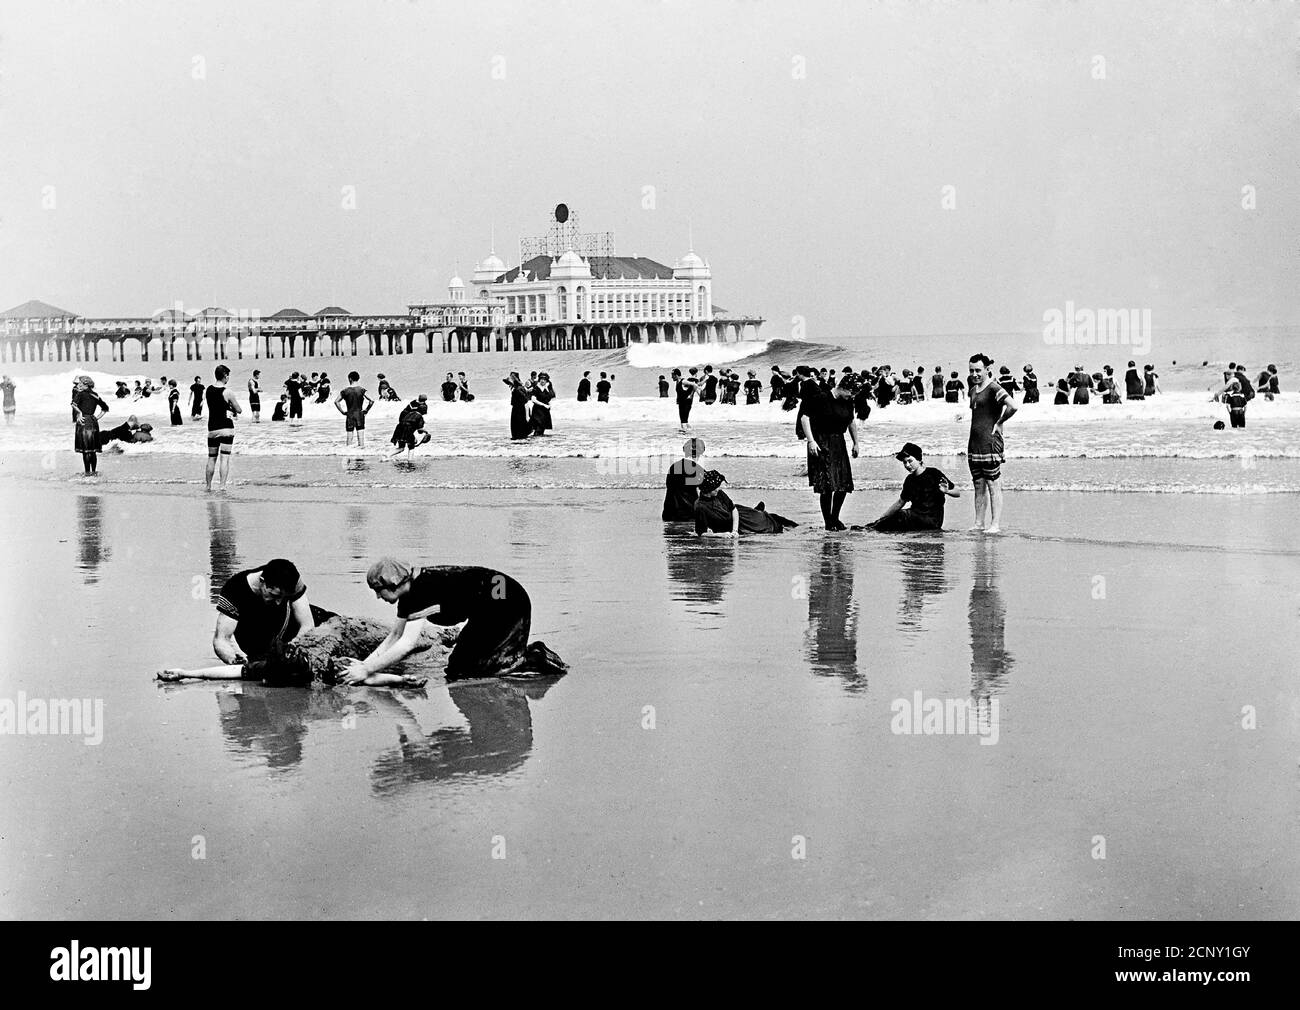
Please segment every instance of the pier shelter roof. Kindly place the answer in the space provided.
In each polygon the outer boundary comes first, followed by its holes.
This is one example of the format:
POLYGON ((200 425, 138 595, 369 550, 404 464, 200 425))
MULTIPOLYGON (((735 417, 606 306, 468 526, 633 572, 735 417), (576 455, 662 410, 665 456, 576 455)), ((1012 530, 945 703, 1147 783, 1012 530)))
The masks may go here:
POLYGON ((0 318, 11 319, 68 318, 78 318, 76 313, 53 306, 38 300, 30 300, 0 313, 0 318))

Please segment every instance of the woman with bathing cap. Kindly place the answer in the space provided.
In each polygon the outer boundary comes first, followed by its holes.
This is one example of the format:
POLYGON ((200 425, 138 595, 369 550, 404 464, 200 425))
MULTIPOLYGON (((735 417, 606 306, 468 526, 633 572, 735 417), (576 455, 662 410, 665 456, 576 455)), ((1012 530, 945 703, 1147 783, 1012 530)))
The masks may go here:
POLYGON ((736 504, 719 488, 727 481, 724 474, 710 470, 705 472, 699 486, 699 496, 694 505, 695 532, 697 537, 709 532, 738 537, 742 532, 753 534, 780 534, 787 528, 796 527, 797 523, 775 514, 767 513, 763 501, 753 508, 736 504))
POLYGON ((397 605, 397 619, 387 638, 365 659, 344 661, 343 680, 356 684, 401 661, 418 646, 424 619, 444 626, 464 622, 444 671, 448 681, 487 677, 559 676, 567 671, 567 665, 541 642, 527 643, 531 622, 531 600, 522 586, 509 576, 488 568, 473 566, 442 566, 420 567, 386 556, 370 566, 366 581, 379 599, 397 605))
POLYGON ((97 460, 100 434, 99 419, 110 411, 108 406, 94 391, 94 380, 88 376, 82 375, 77 377, 71 402, 75 422, 74 441, 74 450, 82 455, 85 476, 97 476, 97 460))

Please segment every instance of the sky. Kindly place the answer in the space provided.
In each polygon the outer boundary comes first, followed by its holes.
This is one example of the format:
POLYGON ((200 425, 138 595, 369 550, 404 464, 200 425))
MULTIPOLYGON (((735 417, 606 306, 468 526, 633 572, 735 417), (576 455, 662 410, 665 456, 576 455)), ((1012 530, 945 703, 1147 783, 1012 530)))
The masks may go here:
POLYGON ((584 230, 616 232, 617 252, 673 263, 692 244, 711 263, 715 302, 733 313, 764 316, 763 336, 826 340, 861 335, 1035 331, 1053 307, 1150 308, 1156 327, 1268 326, 1299 323, 1300 147, 1299 11, 1293 3, 1130 2, 986 3, 649 2, 204 2, 115 3, 8 0, 0 8, 0 309, 34 297, 89 316, 145 315, 175 303, 262 312, 338 304, 354 312, 404 312, 408 303, 442 298, 456 268, 467 277, 495 231, 497 253, 513 265, 519 237, 544 233, 557 202, 578 210, 584 230))

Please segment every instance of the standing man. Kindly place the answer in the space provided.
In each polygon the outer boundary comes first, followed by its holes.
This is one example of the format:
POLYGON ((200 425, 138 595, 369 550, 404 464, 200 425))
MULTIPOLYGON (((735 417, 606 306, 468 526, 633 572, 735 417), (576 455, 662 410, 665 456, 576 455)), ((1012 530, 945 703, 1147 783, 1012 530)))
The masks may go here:
POLYGON ((305 378, 300 376, 295 370, 283 385, 289 396, 289 420, 302 419, 303 388, 306 382, 305 378))
POLYGON ((364 388, 359 386, 360 374, 353 370, 348 376, 350 385, 340 391, 334 402, 336 409, 345 416, 346 441, 344 445, 351 445, 354 430, 358 448, 364 448, 365 416, 374 404, 364 388))
POLYGON ((1002 508, 1002 490, 1000 484, 1000 466, 1005 460, 1002 424, 1016 413, 1017 409, 1010 397, 1000 385, 993 381, 989 367, 993 361, 984 354, 975 354, 970 359, 969 369, 971 422, 967 453, 974 486, 976 525, 971 528, 993 534, 999 533, 1002 508), (991 523, 985 527, 986 506, 990 513, 991 523))
POLYGON ((248 383, 249 401, 249 407, 253 423, 260 423, 260 370, 254 370, 248 383))
POLYGON ((0 382, 0 390, 3 394, 3 410, 6 424, 11 424, 16 411, 15 390, 15 385, 11 377, 5 374, 0 382))
POLYGON ((591 371, 585 371, 577 387, 577 402, 583 402, 588 401, 591 395, 592 385, 589 377, 591 371))
POLYGON ((237 400, 226 385, 231 370, 223 364, 217 366, 214 372, 215 383, 207 387, 204 395, 208 411, 208 458, 206 466, 205 483, 207 491, 211 492, 214 474, 220 457, 220 479, 223 490, 228 483, 230 460, 234 438, 234 418, 242 412, 237 400))
POLYGON ((609 403, 609 397, 612 386, 612 380, 606 377, 606 373, 600 372, 600 379, 596 385, 598 403, 599 402, 609 403))
MULTIPOLYGON (((196 418, 202 416, 205 388, 200 375, 196 375, 193 382, 189 388, 191 393, 191 417, 196 418)), ((137 383, 137 390, 139 387, 139 383, 137 383)))

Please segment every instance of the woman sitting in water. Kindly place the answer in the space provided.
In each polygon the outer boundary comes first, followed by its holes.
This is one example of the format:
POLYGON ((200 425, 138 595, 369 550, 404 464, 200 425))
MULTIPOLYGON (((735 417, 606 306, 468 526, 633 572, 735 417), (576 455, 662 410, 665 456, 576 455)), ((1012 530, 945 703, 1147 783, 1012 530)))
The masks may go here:
POLYGON ((386 379, 384 373, 378 373, 377 377, 378 379, 377 395, 380 400, 397 401, 400 399, 396 391, 386 379))
POLYGON ((382 558, 368 569, 367 583, 379 599, 397 606, 397 619, 386 639, 363 660, 345 660, 341 663, 345 682, 360 683, 396 664, 417 648, 426 620, 443 626, 464 623, 446 665, 446 680, 488 677, 558 676, 568 671, 567 665, 541 642, 528 643, 531 620, 531 600, 522 586, 507 575, 484 567, 468 566, 417 567, 393 558, 382 558))
POLYGON ((695 504, 698 498, 698 488, 707 470, 701 461, 707 449, 704 440, 699 438, 690 438, 683 445, 683 458, 670 466, 665 479, 665 497, 662 512, 662 520, 666 522, 692 522, 695 517, 695 504))
POLYGON ((699 493, 694 505, 695 532, 697 537, 709 532, 738 537, 741 532, 753 534, 777 534, 799 525, 784 517, 766 512, 763 501, 753 508, 736 504, 719 488, 727 481, 723 474, 711 470, 705 472, 699 486, 699 493))

